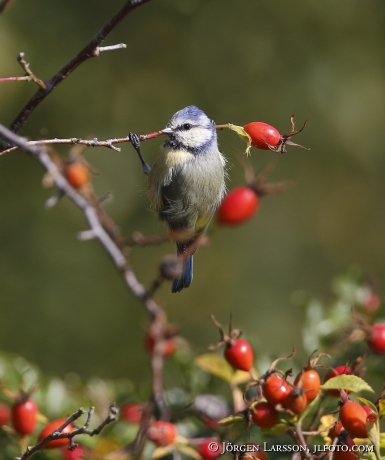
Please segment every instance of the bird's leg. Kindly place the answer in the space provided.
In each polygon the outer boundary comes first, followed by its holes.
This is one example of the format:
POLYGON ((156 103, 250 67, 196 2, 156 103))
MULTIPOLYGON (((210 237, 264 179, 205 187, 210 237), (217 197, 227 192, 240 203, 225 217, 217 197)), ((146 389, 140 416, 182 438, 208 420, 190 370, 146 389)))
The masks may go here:
POLYGON ((145 175, 149 174, 151 170, 151 168, 144 160, 141 153, 140 148, 140 140, 138 135, 134 133, 130 132, 129 134, 129 138, 132 145, 138 154, 142 165, 142 170, 145 175))

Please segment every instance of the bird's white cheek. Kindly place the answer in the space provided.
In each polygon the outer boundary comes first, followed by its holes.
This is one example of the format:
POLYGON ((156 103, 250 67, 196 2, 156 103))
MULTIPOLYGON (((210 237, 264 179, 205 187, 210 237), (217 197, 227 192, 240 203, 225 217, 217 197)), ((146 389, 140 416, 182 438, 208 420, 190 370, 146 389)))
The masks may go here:
POLYGON ((196 129, 193 129, 188 132, 184 133, 184 141, 185 145, 193 146, 197 146, 205 144, 210 140, 212 136, 212 132, 210 130, 204 129, 200 129, 194 128, 196 129))

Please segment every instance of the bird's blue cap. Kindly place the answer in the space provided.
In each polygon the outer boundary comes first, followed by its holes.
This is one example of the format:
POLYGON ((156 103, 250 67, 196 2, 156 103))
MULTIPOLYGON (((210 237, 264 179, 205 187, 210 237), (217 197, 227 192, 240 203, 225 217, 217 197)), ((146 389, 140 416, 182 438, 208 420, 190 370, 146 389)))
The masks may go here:
POLYGON ((176 112, 172 117, 170 121, 171 124, 175 124, 177 125, 182 122, 185 123, 190 121, 203 127, 211 128, 215 130, 215 123, 211 120, 207 116, 203 111, 194 105, 190 105, 176 112))

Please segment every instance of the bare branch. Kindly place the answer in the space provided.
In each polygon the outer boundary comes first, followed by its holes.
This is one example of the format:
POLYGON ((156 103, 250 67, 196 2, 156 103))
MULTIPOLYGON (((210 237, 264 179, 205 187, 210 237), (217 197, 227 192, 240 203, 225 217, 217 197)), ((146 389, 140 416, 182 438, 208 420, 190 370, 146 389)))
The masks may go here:
POLYGON ((102 52, 111 51, 122 49, 126 49, 127 47, 127 45, 123 43, 118 44, 102 47, 97 47, 94 52, 94 56, 100 56, 98 55, 102 52))
MULTIPOLYGON (((65 139, 54 139, 31 141, 27 142, 31 145, 84 145, 87 147, 106 147, 114 150, 119 152, 122 150, 119 148, 114 146, 114 144, 124 143, 128 142, 128 143, 132 142, 128 136, 120 138, 116 138, 100 141, 96 138, 92 139, 69 138, 65 139)), ((140 140, 152 139, 159 136, 165 134, 161 131, 157 131, 157 132, 139 136, 140 140)), ((0 152, 0 155, 6 154, 16 150, 20 147, 14 146, 0 152)), ((4 77, 7 78, 25 78, 23 77, 4 77)), ((26 79, 31 77, 25 77, 26 79)))
POLYGON ((27 103, 12 123, 10 127, 11 131, 18 132, 28 118, 40 103, 66 78, 81 64, 90 58, 96 56, 95 52, 109 34, 126 16, 138 7, 150 1, 151 0, 127 0, 124 5, 114 16, 91 40, 84 48, 49 80, 45 83, 46 89, 40 88, 35 94, 27 103))
POLYGON ((24 54, 23 52, 19 53, 17 60, 27 75, 29 76, 30 80, 33 80, 41 89, 46 90, 46 86, 44 82, 37 77, 32 71, 30 68, 30 64, 25 61, 24 58, 24 54))
POLYGON ((82 427, 67 433, 62 432, 65 428, 85 413, 84 409, 80 409, 77 411, 63 423, 60 427, 34 446, 28 448, 17 460, 26 460, 38 451, 43 449, 49 442, 60 439, 68 439, 70 442, 74 437, 82 434, 86 434, 92 436, 99 434, 105 426, 117 419, 119 411, 114 404, 111 404, 109 408, 109 413, 105 420, 96 428, 92 430, 88 429, 94 411, 94 407, 90 408, 87 415, 87 419, 85 423, 82 427))
POLYGON ((31 77, 29 76, 16 76, 12 77, 13 76, 9 77, 0 77, 0 83, 6 82, 17 81, 27 81, 27 82, 31 81, 31 77))
MULTIPOLYGON (((113 144, 126 143, 131 143, 130 136, 126 136, 121 138, 114 138, 100 141, 96 138, 92 139, 83 139, 74 137, 70 138, 62 139, 57 138, 31 141, 27 142, 31 145, 83 145, 87 147, 106 147, 119 152, 122 150, 113 144)), ((157 131, 145 134, 138 135, 140 142, 156 138, 164 134, 163 131, 157 131)), ((8 77, 0 78, 0 84, 3 81, 29 80, 29 76, 24 77, 8 77)), ((18 146, 14 146, 0 152, 0 156, 18 149, 18 146)), ((218 125, 216 129, 220 129, 218 125)))

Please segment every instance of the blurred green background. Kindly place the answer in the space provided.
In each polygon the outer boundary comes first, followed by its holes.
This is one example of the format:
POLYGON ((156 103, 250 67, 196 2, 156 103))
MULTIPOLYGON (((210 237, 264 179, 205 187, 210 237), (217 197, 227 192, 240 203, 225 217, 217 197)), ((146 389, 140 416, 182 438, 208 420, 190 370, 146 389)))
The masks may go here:
MULTIPOLYGON (((195 259, 195 276, 191 288, 173 296, 165 285, 157 295, 167 309, 170 320, 180 323, 182 333, 199 353, 219 337, 207 314, 214 313, 225 325, 232 311, 236 327, 241 328, 259 354, 286 354, 296 345, 301 351, 303 312, 291 302, 292 292, 301 289, 328 300, 330 279, 354 263, 378 277, 382 294, 385 275, 384 147, 382 138, 385 115, 384 1, 326 0, 269 1, 265 0, 153 0, 126 18, 104 44, 126 43, 128 49, 104 54, 83 64, 38 107, 20 133, 32 139, 93 136, 102 139, 125 136, 130 131, 146 133, 163 128, 173 113, 186 105, 196 104, 218 123, 230 122, 241 125, 253 121, 266 121, 284 132, 290 131, 290 115, 295 112, 298 125, 309 118, 308 126, 296 141, 311 148, 310 152, 289 147, 287 155, 252 150, 252 163, 258 172, 274 157, 277 161, 271 181, 290 180, 296 184, 282 195, 264 198, 259 213, 248 223, 236 228, 210 227, 211 246, 200 250, 195 259)), ((43 172, 39 165, 20 152, 0 157, 0 349, 22 354, 49 374, 63 375, 71 371, 108 378, 125 377, 142 382, 149 374, 142 342, 148 319, 142 306, 130 295, 102 248, 95 242, 78 242, 76 233, 87 228, 81 213, 66 199, 49 212, 43 205, 52 192, 41 187, 43 172)), ((120 0, 106 2, 42 0, 17 0, 0 18, 0 76, 21 75, 15 56, 22 50, 35 73, 45 81, 74 56, 124 3, 120 0)), ((119 153, 103 148, 85 150, 86 159, 100 172, 93 185, 100 196, 111 190, 115 200, 105 207, 126 236, 137 230, 149 235, 163 231, 146 202, 146 182, 134 151, 127 143, 119 153)), ((8 126, 37 88, 31 83, 4 83, 0 85, 0 122, 8 126)), ((132 251, 132 261, 140 280, 148 286, 156 275, 162 255, 173 252, 172 243, 132 251)), ((229 189, 244 182, 236 155, 245 147, 233 132, 219 132, 220 147, 231 164, 229 189)), ((153 162, 161 139, 146 142, 141 148, 149 163, 153 162)), ((66 156, 68 147, 58 150, 66 156)))

